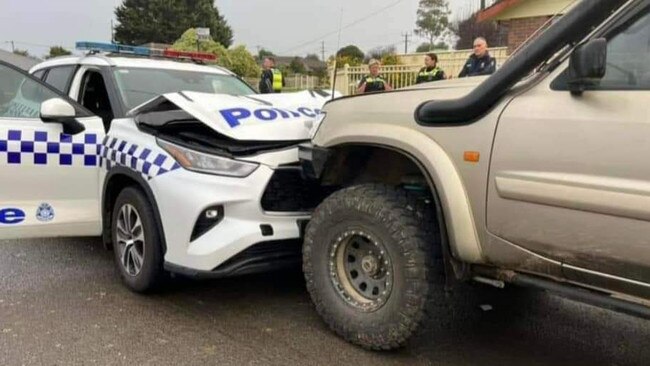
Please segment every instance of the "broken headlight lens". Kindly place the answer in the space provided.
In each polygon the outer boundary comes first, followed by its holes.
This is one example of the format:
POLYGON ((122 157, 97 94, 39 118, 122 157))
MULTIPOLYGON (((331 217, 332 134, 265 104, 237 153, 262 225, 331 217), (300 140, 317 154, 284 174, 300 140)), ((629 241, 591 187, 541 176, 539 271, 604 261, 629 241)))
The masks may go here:
POLYGON ((203 173, 233 177, 237 177, 241 178, 246 177, 253 173, 259 166, 259 164, 241 161, 200 152, 192 150, 157 138, 157 144, 161 147, 168 153, 184 168, 188 170, 203 173))

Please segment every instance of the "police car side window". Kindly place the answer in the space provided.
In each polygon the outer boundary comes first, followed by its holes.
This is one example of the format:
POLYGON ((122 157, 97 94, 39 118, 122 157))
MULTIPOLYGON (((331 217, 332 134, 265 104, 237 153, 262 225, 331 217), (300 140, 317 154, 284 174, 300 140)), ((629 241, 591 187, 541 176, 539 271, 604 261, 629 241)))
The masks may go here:
POLYGON ((619 32, 613 36, 608 40, 607 67, 607 71, 605 76, 595 88, 598 90, 650 90, 650 45, 650 8, 646 8, 639 16, 632 19, 621 27, 619 32))
POLYGON ((45 82, 46 82, 61 92, 66 93, 76 67, 73 65, 68 65, 70 66, 65 66, 50 68, 45 78, 45 82))
POLYGON ((50 99, 60 97, 55 93, 32 79, 13 69, 0 64, 0 118, 38 118, 40 114, 40 107, 43 102, 50 99))

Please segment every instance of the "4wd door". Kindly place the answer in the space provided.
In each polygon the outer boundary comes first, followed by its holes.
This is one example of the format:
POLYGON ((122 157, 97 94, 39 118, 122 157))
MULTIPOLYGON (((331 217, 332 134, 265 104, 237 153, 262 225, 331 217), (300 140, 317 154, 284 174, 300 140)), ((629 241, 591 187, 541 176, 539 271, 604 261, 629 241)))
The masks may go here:
POLYGON ((4 63, 0 64, 0 238, 93 235, 101 234, 100 205, 100 167, 97 150, 104 137, 102 121, 91 115, 73 102, 34 78, 4 63), (77 120, 85 126, 85 131, 73 136, 64 134, 62 123, 44 123, 40 118, 41 103, 53 98, 64 98, 74 106, 77 112, 77 120))
POLYGON ((488 203, 488 229, 494 234, 514 244, 564 263, 565 275, 571 277, 578 273, 607 277, 613 281, 650 282, 650 137, 650 17, 646 7, 625 20, 608 34, 608 59, 607 74, 600 84, 578 96, 573 96, 565 87, 565 67, 561 68, 543 82, 513 100, 504 111, 499 122, 491 164, 488 203))

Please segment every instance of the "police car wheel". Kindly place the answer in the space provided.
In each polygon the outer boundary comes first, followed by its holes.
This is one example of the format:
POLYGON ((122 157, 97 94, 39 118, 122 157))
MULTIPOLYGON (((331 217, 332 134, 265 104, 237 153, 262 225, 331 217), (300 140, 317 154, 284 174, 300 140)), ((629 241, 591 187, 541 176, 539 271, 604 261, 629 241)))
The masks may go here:
POLYGON ((158 229, 154 220, 155 216, 151 205, 142 191, 134 187, 126 187, 118 196, 112 211, 112 235, 114 256, 117 267, 123 282, 133 291, 142 293, 157 289, 162 282, 164 277, 163 256, 158 229))
POLYGON ((425 208, 416 197, 404 190, 384 185, 371 184, 350 187, 334 193, 317 208, 307 229, 303 249, 303 267, 307 288, 318 312, 331 329, 350 342, 371 350, 389 350, 403 346, 416 331, 429 309, 429 305, 434 298, 438 301, 444 300, 444 274, 441 256, 440 244, 434 212, 430 206, 425 208))

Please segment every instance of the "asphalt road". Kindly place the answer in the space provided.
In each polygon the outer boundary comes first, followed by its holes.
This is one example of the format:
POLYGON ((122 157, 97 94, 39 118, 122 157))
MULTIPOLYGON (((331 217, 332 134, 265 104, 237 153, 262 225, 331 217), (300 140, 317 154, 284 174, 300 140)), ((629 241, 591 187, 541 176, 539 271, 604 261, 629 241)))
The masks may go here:
POLYGON ((164 293, 151 296, 142 296, 131 293, 122 286, 114 270, 111 253, 104 251, 98 239, 0 241, 0 365, 182 365, 500 365, 650 365, 650 322, 574 303, 544 294, 528 294, 515 298, 511 296, 488 312, 466 302, 427 322, 424 331, 402 350, 384 353, 367 352, 344 342, 331 333, 312 308, 299 271, 199 282, 176 278, 164 293))

